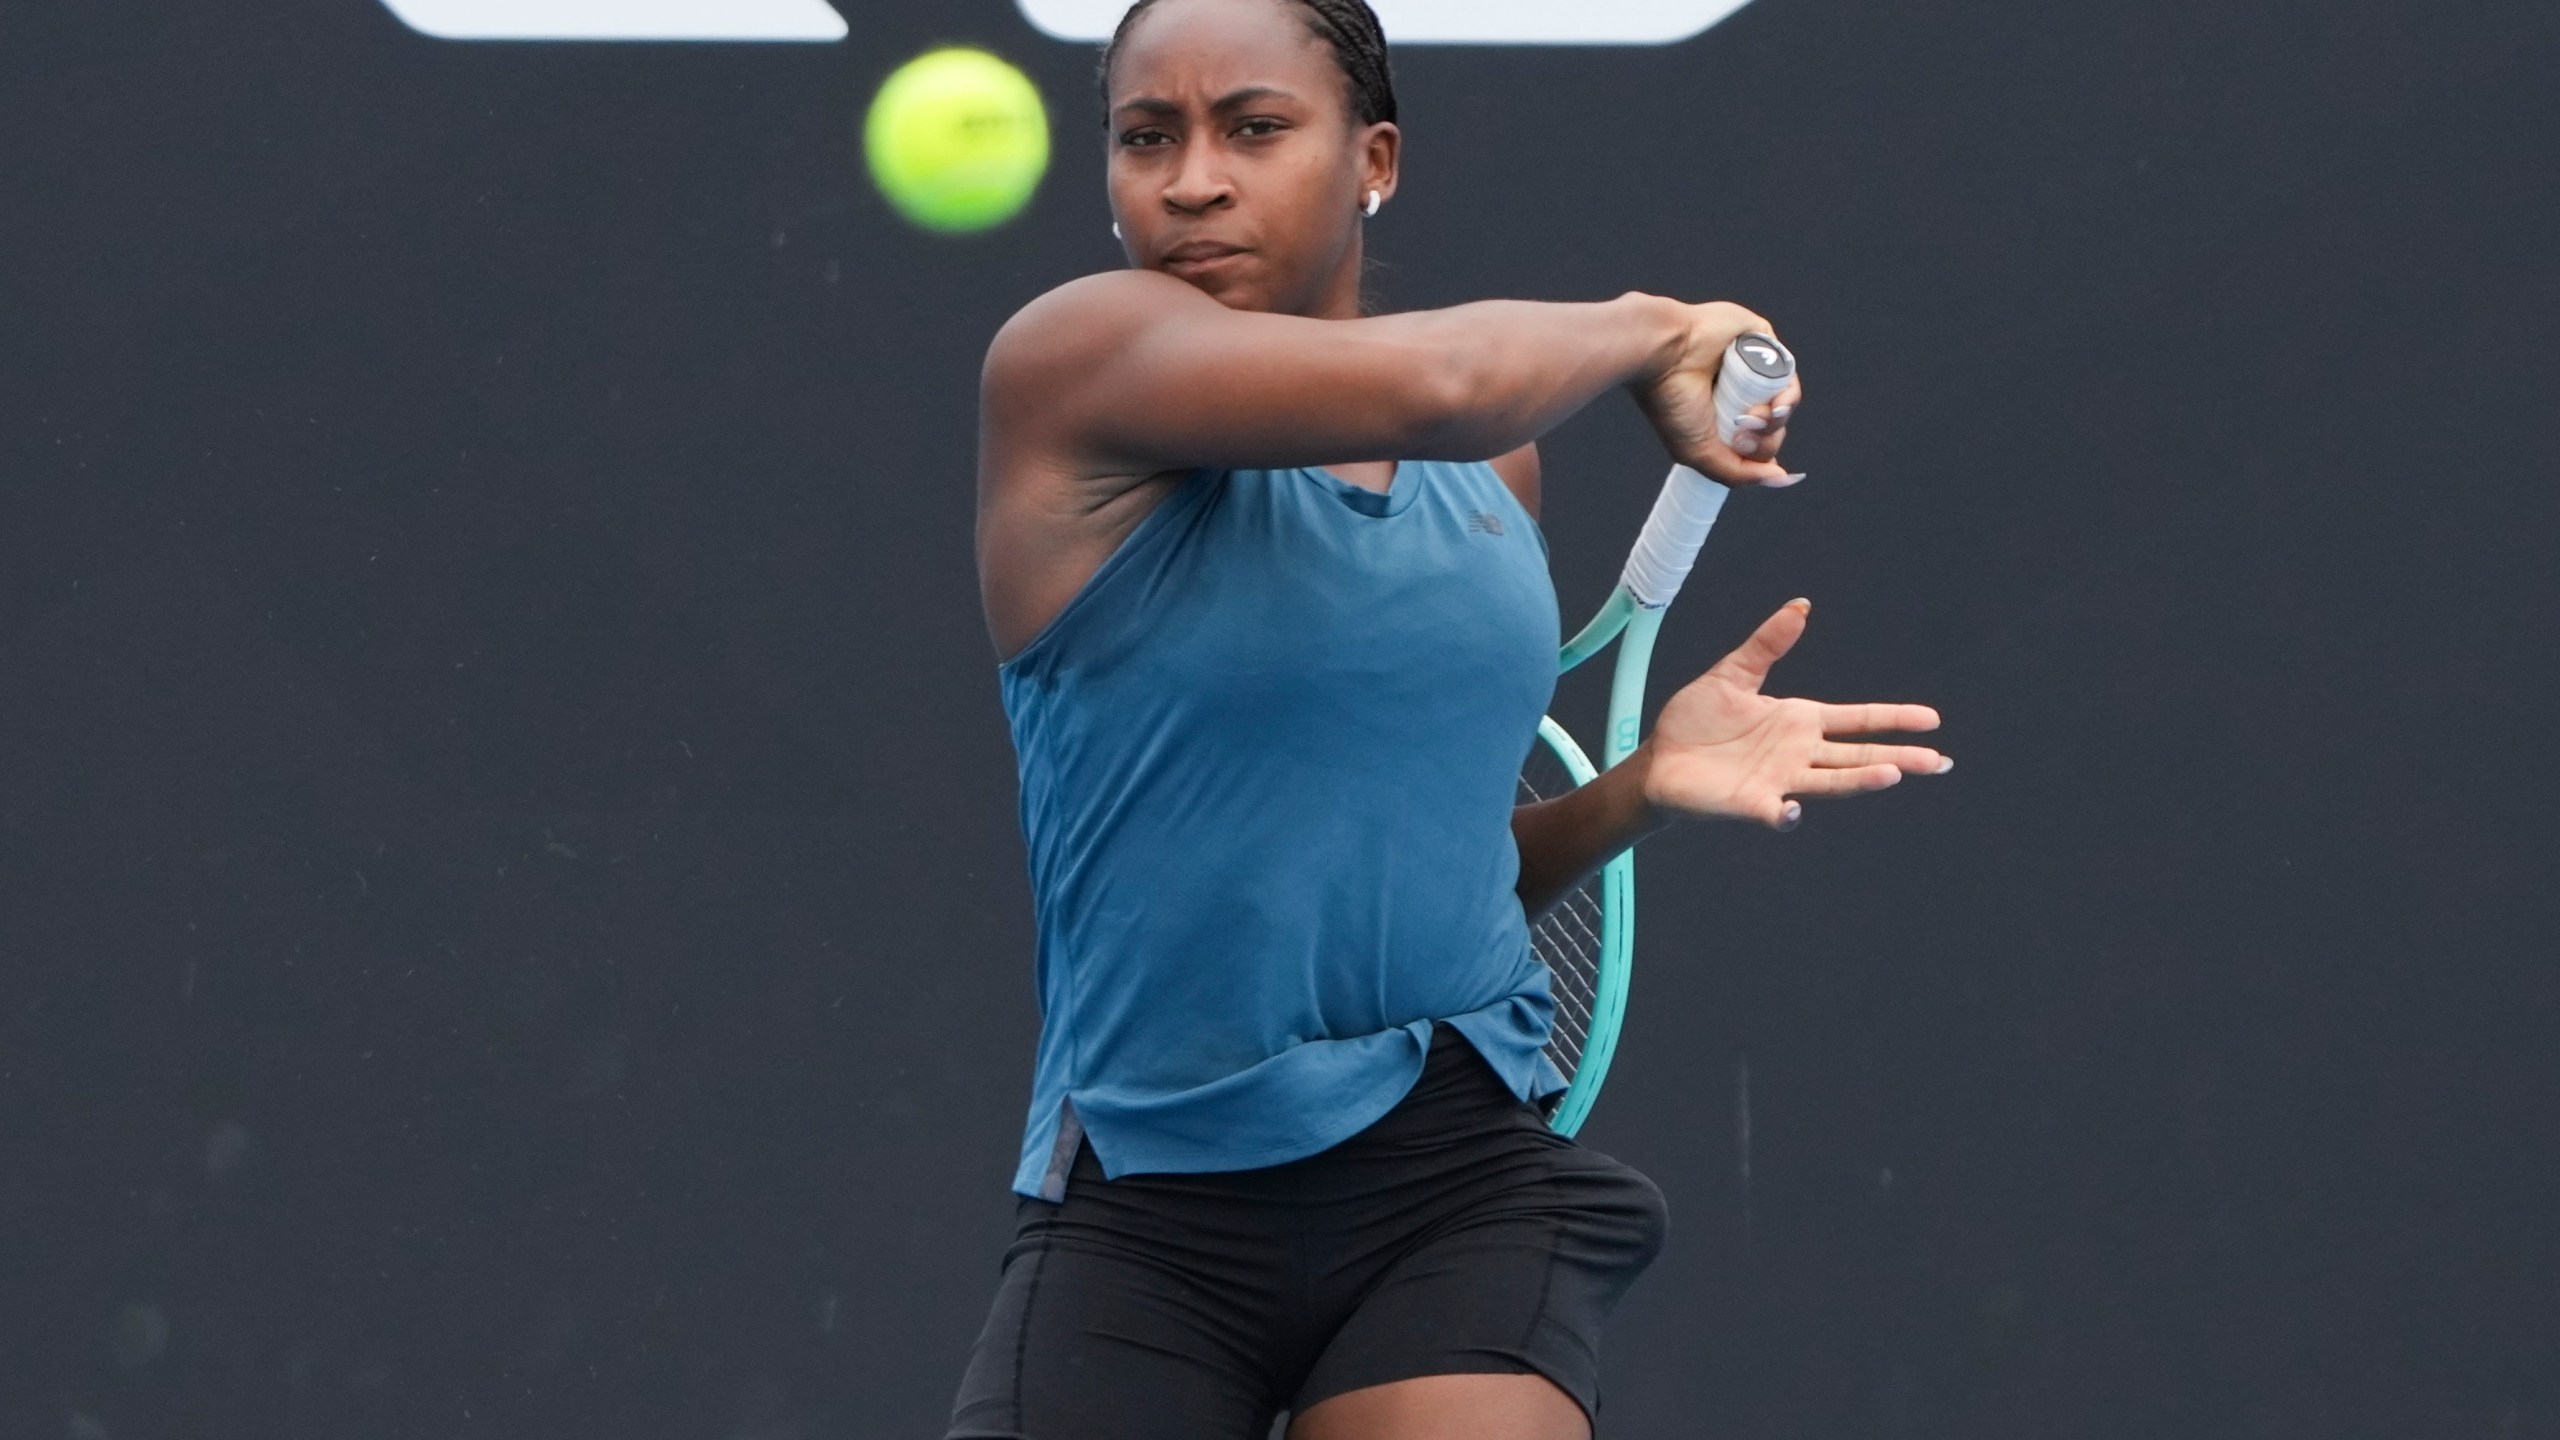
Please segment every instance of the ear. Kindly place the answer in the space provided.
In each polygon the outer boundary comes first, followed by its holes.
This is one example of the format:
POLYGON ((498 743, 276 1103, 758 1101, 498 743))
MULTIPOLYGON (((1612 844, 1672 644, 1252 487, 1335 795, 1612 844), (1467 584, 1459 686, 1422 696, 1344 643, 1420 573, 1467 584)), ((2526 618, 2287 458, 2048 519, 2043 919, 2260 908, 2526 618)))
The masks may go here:
POLYGON ((1400 164, 1401 130, 1391 121, 1362 126, 1356 139, 1361 159, 1361 176, 1357 191, 1378 190, 1382 201, 1392 199, 1396 192, 1400 164))

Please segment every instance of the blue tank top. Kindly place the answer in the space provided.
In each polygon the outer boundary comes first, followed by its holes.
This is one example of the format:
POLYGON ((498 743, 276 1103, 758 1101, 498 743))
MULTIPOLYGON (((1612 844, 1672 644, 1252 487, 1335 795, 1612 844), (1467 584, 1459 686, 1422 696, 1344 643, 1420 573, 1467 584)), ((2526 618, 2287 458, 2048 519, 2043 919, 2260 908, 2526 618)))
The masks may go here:
POLYGON ((1016 1191, 1057 1199, 1079 1138, 1089 1138, 1106 1173, 1228 1171, 1282 1163, 1327 1149, 1385 1115, 1421 1074, 1433 1020, 1449 1021, 1525 1101, 1554 1093, 1565 1083, 1542 1053, 1553 1005, 1514 891, 1518 860, 1509 825, 1517 774, 1555 684, 1559 617, 1539 528, 1488 464, 1402 461, 1382 494, 1316 469, 1193 471, 1151 512, 1057 617, 999 672, 1015 746, 1037 928, 1037 983, 1044 1016, 1016 1191))

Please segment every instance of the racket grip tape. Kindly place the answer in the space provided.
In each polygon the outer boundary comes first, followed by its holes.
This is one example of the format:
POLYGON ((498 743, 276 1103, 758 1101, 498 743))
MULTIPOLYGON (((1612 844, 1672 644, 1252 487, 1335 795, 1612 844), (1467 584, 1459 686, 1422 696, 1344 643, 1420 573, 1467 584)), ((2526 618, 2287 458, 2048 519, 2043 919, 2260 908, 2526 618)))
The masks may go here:
POLYGON ((1740 421, 1752 406, 1772 401, 1792 383, 1796 369, 1795 359, 1782 343, 1764 332, 1745 332, 1731 341, 1721 359, 1713 394, 1718 438, 1731 446, 1740 421))
POLYGON ((1622 576, 1623 586, 1638 606, 1648 609, 1667 607, 1684 583, 1699 550, 1730 492, 1727 487, 1684 465, 1674 465, 1670 471, 1645 524, 1629 554, 1622 576))

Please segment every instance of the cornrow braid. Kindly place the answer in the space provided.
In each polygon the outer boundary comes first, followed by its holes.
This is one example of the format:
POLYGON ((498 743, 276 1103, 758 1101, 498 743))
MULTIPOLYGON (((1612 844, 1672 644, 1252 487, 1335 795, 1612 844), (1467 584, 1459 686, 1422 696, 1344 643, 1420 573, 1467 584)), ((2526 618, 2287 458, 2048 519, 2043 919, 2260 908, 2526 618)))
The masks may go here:
MULTIPOLYGON (((1385 38, 1376 14, 1365 0, 1278 0, 1305 11, 1311 33, 1328 44, 1349 85, 1354 116, 1364 125, 1397 120, 1397 108, 1385 38)), ((1108 123, 1109 87, 1112 64, 1121 45, 1137 18, 1154 4, 1156 0, 1136 0, 1124 14, 1102 52, 1097 73, 1108 123)))

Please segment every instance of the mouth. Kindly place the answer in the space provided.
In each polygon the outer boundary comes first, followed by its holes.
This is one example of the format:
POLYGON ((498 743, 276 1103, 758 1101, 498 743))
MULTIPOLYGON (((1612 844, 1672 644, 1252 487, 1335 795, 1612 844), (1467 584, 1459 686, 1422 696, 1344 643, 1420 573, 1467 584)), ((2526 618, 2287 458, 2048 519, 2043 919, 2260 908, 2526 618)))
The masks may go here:
POLYGON ((1206 239, 1193 239, 1178 244, 1163 252, 1160 262, 1165 269, 1178 274, 1202 272, 1249 253, 1244 247, 1225 242, 1206 239))

